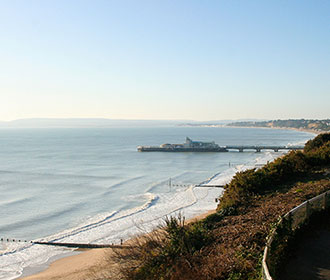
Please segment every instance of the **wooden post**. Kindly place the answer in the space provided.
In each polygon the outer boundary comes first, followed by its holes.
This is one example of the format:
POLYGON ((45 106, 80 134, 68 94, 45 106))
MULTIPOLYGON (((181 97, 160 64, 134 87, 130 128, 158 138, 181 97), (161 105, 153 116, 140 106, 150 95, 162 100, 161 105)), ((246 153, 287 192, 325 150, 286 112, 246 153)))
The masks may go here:
POLYGON ((324 204, 323 207, 324 205, 323 209, 325 210, 327 207, 327 200, 328 194, 329 193, 325 192, 323 202, 324 204))
POLYGON ((310 208, 309 199, 306 203, 306 219, 308 219, 309 218, 311 213, 310 212, 310 208))

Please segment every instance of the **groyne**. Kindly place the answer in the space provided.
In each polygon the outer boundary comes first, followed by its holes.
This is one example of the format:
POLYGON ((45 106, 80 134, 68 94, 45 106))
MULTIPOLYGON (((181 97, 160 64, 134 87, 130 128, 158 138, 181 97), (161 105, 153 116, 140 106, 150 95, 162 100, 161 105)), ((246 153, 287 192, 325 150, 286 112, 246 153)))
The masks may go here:
POLYGON ((102 244, 82 243, 76 243, 56 242, 36 241, 31 241, 18 239, 10 238, 2 238, 1 237, 0 242, 7 243, 27 243, 39 245, 55 246, 59 247, 76 248, 83 249, 104 248, 122 249, 127 248, 132 246, 127 246, 122 244, 123 241, 121 239, 121 244, 102 244))

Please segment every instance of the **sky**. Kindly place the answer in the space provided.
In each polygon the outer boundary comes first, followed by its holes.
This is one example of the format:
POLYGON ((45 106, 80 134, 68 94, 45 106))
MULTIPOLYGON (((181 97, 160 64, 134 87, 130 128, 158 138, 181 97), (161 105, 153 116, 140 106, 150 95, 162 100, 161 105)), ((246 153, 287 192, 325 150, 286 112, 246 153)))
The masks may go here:
POLYGON ((287 0, 261 1, 186 0, 78 0, 0 0, 0 120, 5 121, 23 118, 85 118, 214 120, 252 118, 269 119, 304 118, 322 119, 330 117, 330 0, 287 0))

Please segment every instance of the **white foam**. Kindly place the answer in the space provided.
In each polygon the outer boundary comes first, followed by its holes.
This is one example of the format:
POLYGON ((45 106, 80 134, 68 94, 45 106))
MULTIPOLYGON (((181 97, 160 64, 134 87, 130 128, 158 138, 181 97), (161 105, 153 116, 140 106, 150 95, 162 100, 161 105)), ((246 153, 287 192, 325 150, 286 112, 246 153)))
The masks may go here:
MULTIPOLYGON (((89 243, 106 244, 113 243, 117 244, 136 235, 151 231, 164 221, 164 218, 169 215, 176 215, 180 213, 188 219, 216 208, 217 204, 214 199, 221 196, 223 192, 223 188, 213 188, 207 186, 216 185, 224 185, 229 182, 237 171, 241 171, 264 164, 283 153, 266 152, 259 157, 248 164, 232 166, 223 172, 211 177, 203 183, 203 187, 194 186, 192 185, 186 188, 173 188, 170 192, 164 193, 154 194, 150 192, 143 194, 148 199, 142 206, 123 211, 116 211, 100 214, 78 226, 61 232, 42 239, 44 241, 70 242, 77 243, 89 243)), ((2 251, 0 267, 0 279, 13 279, 19 277, 25 267, 32 267, 47 262, 50 258, 68 251, 68 249, 38 245, 26 243, 21 244, 17 243, 7 243, 7 248, 2 247, 2 251)))
MULTIPOLYGON (((86 243, 120 243, 120 241, 128 239, 135 235, 144 233, 150 231, 162 223, 165 216, 181 213, 188 219, 196 215, 215 208, 216 204, 214 198, 222 194, 222 189, 200 188, 190 186, 184 190, 174 191, 158 195, 147 193, 148 201, 140 207, 120 212, 112 212, 107 215, 100 215, 86 224, 61 232, 41 240, 48 241, 86 243)), ((53 256, 69 251, 65 249, 32 244, 9 243, 5 254, 1 255, 0 274, 0 279, 13 279, 20 276, 24 267, 36 266, 46 262, 53 256)))
POLYGON ((274 152, 268 151, 264 153, 263 153, 253 161, 246 164, 237 165, 230 168, 229 168, 223 172, 219 173, 216 174, 201 184, 203 186, 223 186, 230 182, 235 174, 238 172, 240 172, 253 168, 259 168, 268 163, 272 161, 278 157, 283 156, 288 151, 284 151, 274 152))

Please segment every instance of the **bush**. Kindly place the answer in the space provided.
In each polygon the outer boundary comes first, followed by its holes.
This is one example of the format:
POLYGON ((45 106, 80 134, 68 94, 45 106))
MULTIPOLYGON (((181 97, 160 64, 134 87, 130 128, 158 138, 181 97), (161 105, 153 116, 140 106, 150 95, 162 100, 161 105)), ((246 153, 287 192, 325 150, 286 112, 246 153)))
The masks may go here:
MULTIPOLYGON (((165 226, 159 231, 154 232, 148 235, 147 239, 143 243, 139 242, 133 246, 127 251, 123 253, 119 253, 119 260, 124 259, 128 260, 126 265, 123 269, 122 273, 126 279, 165 279, 178 268, 177 264, 185 265, 190 264, 190 261, 201 249, 212 241, 209 232, 204 223, 198 222, 188 225, 184 225, 184 218, 180 217, 170 217, 165 219, 165 226)), ((179 269, 185 269, 181 267, 179 269)))
POLYGON ((193 254, 198 251, 209 242, 209 238, 207 230, 201 222, 196 222, 189 226, 184 226, 184 220, 179 215, 179 218, 171 217, 166 219, 166 225, 165 230, 167 233, 168 245, 165 250, 165 254, 174 258, 178 256, 182 256, 186 255, 193 254))
POLYGON ((220 199, 218 210, 225 209, 229 207, 237 207, 249 203, 249 198, 253 195, 265 194, 265 192, 277 190, 280 185, 284 185, 287 181, 296 177, 304 175, 311 171, 311 169, 326 165, 330 163, 330 133, 318 135, 315 139, 308 141, 305 146, 304 152, 298 151, 291 151, 286 155, 272 162, 257 170, 253 169, 236 173, 231 182, 225 186, 225 193, 220 199))
POLYGON ((304 152, 309 152, 314 150, 322 146, 326 143, 330 141, 330 133, 322 133, 324 134, 320 134, 313 139, 308 141, 305 145, 304 150, 304 152))
POLYGON ((314 166, 318 167, 319 166, 326 165, 330 164, 330 141, 329 141, 317 149, 312 150, 308 152, 307 151, 308 159, 309 163, 314 166))

